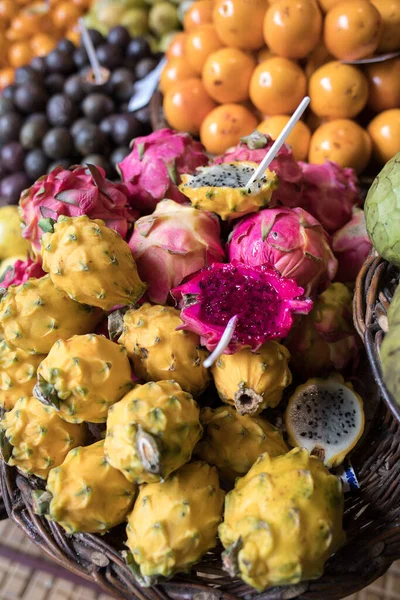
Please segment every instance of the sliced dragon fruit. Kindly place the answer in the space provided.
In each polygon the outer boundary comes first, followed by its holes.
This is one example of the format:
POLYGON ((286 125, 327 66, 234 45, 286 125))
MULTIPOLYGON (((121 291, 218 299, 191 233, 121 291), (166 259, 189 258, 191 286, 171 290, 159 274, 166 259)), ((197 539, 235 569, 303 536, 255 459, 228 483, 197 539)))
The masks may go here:
POLYGON ((172 295, 179 303, 181 310, 182 328, 196 333, 201 336, 201 343, 211 351, 215 349, 232 317, 237 316, 236 328, 225 353, 232 354, 242 348, 250 348, 255 351, 267 340, 286 337, 292 326, 295 314, 306 314, 312 309, 312 300, 303 298, 303 288, 299 287, 294 280, 284 278, 271 266, 251 267, 236 262, 225 264, 217 263, 205 268, 189 281, 171 291, 172 295))

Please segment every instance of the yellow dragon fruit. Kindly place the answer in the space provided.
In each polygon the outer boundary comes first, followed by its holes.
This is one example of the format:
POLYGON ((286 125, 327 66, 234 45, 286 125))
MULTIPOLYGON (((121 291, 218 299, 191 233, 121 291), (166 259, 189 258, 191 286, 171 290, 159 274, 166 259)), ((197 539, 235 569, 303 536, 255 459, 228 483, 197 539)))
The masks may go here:
POLYGON ((64 460, 69 451, 85 442, 87 433, 85 425, 71 424, 63 420, 51 409, 45 406, 34 397, 22 397, 16 403, 13 409, 5 414, 0 424, 0 440, 3 459, 11 466, 16 466, 24 473, 46 479, 51 469, 60 465, 64 460))
POLYGON ((316 579, 322 575, 325 562, 346 541, 342 527, 343 509, 343 492, 340 480, 329 472, 320 460, 303 449, 296 448, 285 455, 271 458, 268 454, 262 454, 247 474, 236 481, 235 488, 226 496, 224 521, 219 528, 219 535, 226 550, 223 554, 224 567, 231 576, 239 576, 247 583, 261 592, 268 587, 295 584, 303 580, 316 579))
POLYGON ((193 462, 182 467, 176 471, 163 483, 152 483, 141 487, 140 491, 133 510, 129 516, 127 529, 128 563, 141 586, 152 586, 159 577, 172 577, 176 572, 188 571, 205 553, 216 545, 216 535, 222 514, 224 494, 220 488, 216 469, 203 462, 193 462))
POLYGON ((96 423, 106 422, 109 407, 123 397, 132 387, 131 367, 124 347, 113 342, 101 335, 88 334, 80 336, 74 336, 68 340, 58 340, 40 365, 38 372, 38 382, 34 390, 34 394, 41 402, 54 408, 62 419, 72 423, 79 423, 85 421, 96 423))
POLYGON ((84 334, 92 331, 103 316, 103 311, 73 301, 63 292, 55 288, 49 275, 38 279, 31 279, 18 286, 10 286, 0 302, 0 321, 3 335, 8 343, 31 354, 47 354, 55 342, 61 338, 65 339, 77 334, 84 334))
POLYGON ((208 407, 201 409, 200 420, 204 429, 204 436, 196 446, 194 452, 196 456, 212 465, 216 466, 222 477, 229 481, 234 482, 236 478, 247 473, 261 453, 267 452, 271 457, 287 453, 289 449, 283 439, 281 432, 262 417, 258 416, 240 415, 232 406, 222 406, 214 409, 208 407))
POLYGON ((137 489, 136 485, 131 483, 117 470, 110 465, 104 455, 104 439, 86 447, 78 447, 70 451, 61 465, 50 471, 46 486, 46 491, 39 491, 33 492, 34 505, 38 514, 45 514, 49 520, 58 522, 69 534, 80 532, 93 533, 104 533, 113 527, 123 522, 131 509, 136 495, 137 489))
POLYGON ((117 232, 107 227, 102 220, 90 220, 87 216, 69 217, 60 216, 56 224, 49 223, 49 230, 42 238, 43 269, 49 273, 55 286, 66 293, 71 298, 81 303, 99 307, 105 310, 111 310, 113 306, 133 304, 142 296, 147 286, 140 280, 132 254, 128 245, 117 232))
POLYGON ((183 391, 175 381, 160 381, 138 385, 121 400, 110 408, 107 421, 107 430, 105 442, 105 454, 110 464, 121 471, 129 481, 139 483, 150 483, 164 480, 174 471, 190 460, 194 447, 202 435, 202 427, 199 420, 199 408, 191 395, 183 391))
MULTIPOLYGON (((200 347, 199 336, 194 333, 177 329, 182 323, 179 311, 172 307, 156 305, 145 303, 137 310, 130 310, 123 316, 122 334, 118 341, 127 348, 128 354, 133 363, 136 376, 147 381, 168 380, 172 379, 180 385, 182 389, 196 397, 203 392, 209 383, 210 377, 207 370, 201 365, 209 353, 200 347)), ((110 316, 110 324, 114 317, 110 316)))
POLYGON ((19 398, 32 395, 36 380, 37 369, 40 363, 45 357, 44 355, 32 355, 20 349, 10 347, 4 339, 0 344, 0 405, 7 411, 12 409, 19 398))
POLYGON ((234 354, 223 354, 214 364, 211 370, 219 396, 224 402, 234 405, 240 414, 256 415, 268 407, 276 407, 282 399, 283 391, 293 381, 288 365, 290 354, 288 350, 276 341, 271 340, 259 348, 256 352, 252 352, 248 349, 244 349, 234 354))

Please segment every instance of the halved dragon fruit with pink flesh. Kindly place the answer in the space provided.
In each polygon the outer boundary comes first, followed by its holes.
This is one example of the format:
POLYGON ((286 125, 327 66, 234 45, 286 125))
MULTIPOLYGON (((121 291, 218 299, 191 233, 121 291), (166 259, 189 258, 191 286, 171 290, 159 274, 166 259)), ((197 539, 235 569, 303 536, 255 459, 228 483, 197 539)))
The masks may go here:
POLYGON ((225 352, 231 354, 243 348, 249 348, 254 351, 268 340, 286 337, 292 326, 295 314, 307 314, 312 308, 312 300, 303 298, 303 289, 293 280, 281 277, 277 271, 269 266, 251 267, 234 262, 229 264, 216 263, 207 267, 186 283, 172 290, 172 295, 179 303, 181 310, 181 318, 184 324, 181 328, 197 333, 200 337, 201 344, 207 347, 210 351, 214 350, 220 340, 229 321, 235 315, 238 319, 233 336, 225 352))
POLYGON ((26 282, 29 278, 40 278, 47 274, 43 270, 40 262, 35 261, 28 257, 26 261, 18 260, 6 270, 0 282, 0 288, 7 288, 12 285, 19 285, 26 282))
POLYGON ((335 233, 332 240, 332 248, 338 261, 338 269, 335 280, 341 282, 354 282, 372 247, 372 244, 366 229, 365 215, 363 210, 355 208, 353 212, 353 217, 344 227, 335 233))
POLYGON ((201 143, 194 140, 188 133, 176 132, 170 129, 162 129, 144 137, 139 137, 134 140, 131 152, 118 166, 121 177, 129 193, 129 198, 133 206, 146 215, 153 211, 160 200, 168 198, 181 203, 187 203, 187 198, 177 189, 181 181, 180 176, 184 173, 191 174, 195 172, 196 168, 208 164, 208 158, 201 143))
POLYGON ((72 217, 86 215, 92 219, 101 219, 111 228, 118 232, 124 239, 127 235, 129 224, 134 222, 139 215, 128 206, 127 193, 122 184, 113 183, 105 178, 105 173, 103 169, 90 165, 72 167, 66 170, 61 167, 57 167, 47 175, 40 178, 27 190, 22 195, 20 201, 20 209, 22 220, 25 224, 22 233, 23 237, 30 240, 35 251, 39 253, 41 249, 40 242, 43 232, 39 225, 39 221, 43 218, 49 218, 57 220, 60 215, 72 217))
POLYGON ((327 235, 318 221, 302 208, 295 208, 278 207, 265 209, 253 215, 246 217, 235 226, 230 236, 227 246, 229 261, 235 260, 253 267, 260 266, 266 264, 273 266, 282 276, 292 278, 305 289, 306 295, 311 295, 326 289, 335 276, 337 268, 337 262, 330 247, 327 235))
MULTIPOLYGON (((301 195, 301 187, 303 178, 301 169, 294 157, 291 149, 288 145, 284 144, 274 160, 270 164, 269 169, 275 172, 279 180, 279 187, 272 193, 271 206, 281 203, 288 206, 297 206, 301 195)), ((274 142, 270 136, 262 134, 256 130, 251 135, 241 138, 241 142, 236 146, 229 149, 222 155, 214 160, 213 164, 229 163, 235 161, 248 161, 260 163, 274 142)))

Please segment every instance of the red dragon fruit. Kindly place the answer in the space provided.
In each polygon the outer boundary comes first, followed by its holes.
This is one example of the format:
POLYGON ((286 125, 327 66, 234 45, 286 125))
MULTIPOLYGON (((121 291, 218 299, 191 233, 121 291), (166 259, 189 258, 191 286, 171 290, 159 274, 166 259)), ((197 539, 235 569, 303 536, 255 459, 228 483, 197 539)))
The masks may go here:
POLYGON ((196 210, 190 206, 181 205, 172 200, 163 200, 157 206, 155 210, 151 215, 142 217, 135 223, 134 231, 129 243, 141 278, 149 284, 148 295, 152 303, 165 304, 168 298, 170 290, 180 284, 184 279, 214 262, 220 262, 224 260, 224 252, 220 240, 220 225, 217 217, 209 212, 196 210))
POLYGON ((275 269, 269 266, 253 267, 234 262, 229 264, 217 263, 205 268, 191 279, 171 292, 181 308, 181 319, 185 324, 180 328, 198 333, 202 345, 206 346, 210 351, 214 350, 220 340, 229 321, 234 316, 238 317, 236 327, 230 343, 225 352, 229 355, 245 347, 255 351, 268 340, 287 337, 293 323, 293 314, 306 314, 312 309, 312 300, 303 298, 303 290, 294 280, 281 277, 275 269))
POLYGON ((40 278, 47 274, 42 270, 41 263, 33 260, 29 257, 24 261, 18 260, 6 270, 0 283, 0 288, 7 288, 11 285, 19 285, 26 282, 29 278, 40 278))
POLYGON ((327 161, 322 164, 311 164, 299 162, 303 176, 302 194, 300 200, 284 204, 288 206, 301 206, 317 219, 328 233, 332 234, 345 225, 352 217, 352 207, 360 201, 360 195, 354 170, 350 168, 343 168, 333 162, 327 161))
POLYGON ((227 246, 229 261, 235 260, 254 267, 266 264, 273 266, 284 277, 293 278, 297 284, 305 289, 306 296, 325 290, 334 277, 337 269, 337 262, 328 243, 327 235, 318 221, 311 215, 301 208, 276 207, 266 209, 243 219, 234 227, 227 246))
POLYGON ((338 262, 338 270, 336 276, 336 280, 342 282, 354 282, 357 276, 372 247, 372 244, 366 229, 365 215, 363 210, 355 208, 353 211, 353 218, 341 229, 334 234, 332 242, 332 247, 338 262))
MULTIPOLYGON (((275 172, 279 180, 279 187, 272 193, 271 205, 281 204, 293 206, 297 205, 301 195, 301 187, 303 178, 301 169, 294 158, 291 148, 285 143, 269 167, 270 170, 275 172)), ((241 138, 241 142, 236 146, 229 149, 222 155, 214 160, 213 164, 229 163, 235 161, 251 161, 256 163, 260 163, 273 143, 272 138, 255 130, 251 135, 241 138)))
POLYGON ((181 181, 180 176, 184 173, 193 174, 196 168, 208 164, 208 158, 201 143, 192 139, 189 134, 166 129, 162 129, 144 137, 139 137, 134 140, 132 151, 118 166, 123 181, 129 192, 129 196, 133 206, 145 214, 151 213, 159 201, 166 198, 182 203, 187 203, 187 198, 177 189, 181 181))
POLYGON ((33 248, 39 254, 41 249, 40 242, 43 232, 37 223, 43 218, 50 218, 57 220, 60 215, 72 217, 86 215, 92 219, 101 219, 111 228, 118 232, 124 239, 127 235, 129 224, 134 222, 138 215, 129 207, 126 192, 123 185, 113 183, 105 178, 105 173, 103 169, 90 165, 72 167, 66 170, 59 166, 48 174, 38 179, 33 186, 24 192, 20 200, 21 217, 25 225, 22 233, 23 237, 30 240, 33 248))

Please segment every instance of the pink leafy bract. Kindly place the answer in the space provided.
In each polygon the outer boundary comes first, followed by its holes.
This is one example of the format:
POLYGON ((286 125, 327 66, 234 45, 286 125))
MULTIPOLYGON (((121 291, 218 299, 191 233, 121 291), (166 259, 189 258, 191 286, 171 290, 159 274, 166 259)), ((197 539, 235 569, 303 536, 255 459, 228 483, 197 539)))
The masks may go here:
POLYGON ((352 219, 341 229, 334 234, 332 241, 332 247, 338 262, 338 270, 336 276, 336 280, 342 282, 354 282, 358 274, 372 247, 372 244, 367 232, 366 227, 364 211, 360 209, 354 209, 354 213, 352 219))
POLYGON ((7 288, 12 285, 19 285, 26 282, 31 278, 40 278, 47 274, 43 270, 40 262, 34 261, 29 257, 24 261, 18 260, 5 271, 2 281, 0 283, 0 288, 7 288))

